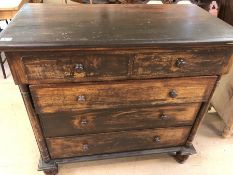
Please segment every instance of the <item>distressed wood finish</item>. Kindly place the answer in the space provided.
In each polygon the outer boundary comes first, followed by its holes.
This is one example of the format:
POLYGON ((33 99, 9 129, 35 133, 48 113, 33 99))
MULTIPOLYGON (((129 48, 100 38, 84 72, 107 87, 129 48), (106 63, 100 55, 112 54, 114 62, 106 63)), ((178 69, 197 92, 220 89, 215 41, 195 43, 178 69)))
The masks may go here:
POLYGON ((12 73, 15 74, 15 80, 17 84, 24 83, 34 84, 49 83, 83 82, 92 81, 101 81, 135 79, 142 79, 155 78, 170 77, 191 76, 220 74, 224 73, 225 69, 228 70, 228 64, 224 58, 230 58, 231 54, 229 48, 225 47, 216 48, 206 47, 205 49, 198 47, 194 49, 187 47, 185 48, 176 48, 177 52, 174 54, 174 49, 170 48, 165 50, 161 48, 147 49, 140 50, 132 49, 125 50, 95 51, 88 50, 90 51, 56 52, 34 52, 8 53, 8 57, 15 60, 12 64, 12 73), (19 71, 13 72, 18 69, 19 71))
POLYGON ((30 122, 34 133, 37 143, 42 159, 44 162, 48 162, 51 160, 50 156, 45 140, 44 135, 43 137, 41 126, 38 117, 35 112, 34 109, 32 102, 32 101, 28 86, 24 85, 21 85, 19 86, 22 97, 27 111, 30 122))
POLYGON ((5 54, 11 71, 15 84, 20 85, 24 84, 28 84, 27 77, 26 79, 26 74, 24 68, 24 67, 21 61, 21 55, 16 52, 6 52, 5 54))
POLYGON ((177 152, 179 152, 179 155, 189 155, 196 154, 196 151, 192 144, 191 146, 180 146, 165 148, 159 148, 143 150, 133 151, 122 152, 114 153, 101 154, 85 156, 78 156, 69 158, 55 159, 54 159, 48 163, 46 163, 42 160, 40 158, 38 169, 46 171, 47 170, 51 170, 52 172, 56 172, 57 170, 57 164, 61 164, 79 162, 90 161, 118 158, 126 157, 139 156, 165 153, 168 153, 172 155, 176 155, 177 152))
POLYGON ((41 4, 27 4, 23 8, 15 18, 14 23, 10 23, 7 30, 0 36, 6 38, 14 38, 9 42, 0 41, 0 49, 17 51, 21 50, 42 49, 61 49, 84 48, 110 48, 143 47, 160 45, 171 46, 177 45, 184 46, 187 44, 197 45, 206 44, 214 45, 213 44, 225 45, 233 41, 233 34, 232 27, 226 24, 221 20, 211 16, 202 9, 194 5, 138 5, 134 4, 122 5, 96 5, 82 5, 72 6, 41 4))
POLYGON ((91 81, 104 80, 108 80, 123 79, 127 77, 130 57, 130 55, 125 54, 97 53, 93 54, 89 53, 69 52, 64 52, 50 53, 45 52, 44 54, 40 53, 36 54, 32 53, 32 55, 22 56, 22 63, 25 68, 26 75, 29 82, 33 81, 34 82, 68 82, 91 81))
POLYGON ((195 123, 192 128, 189 136, 187 140, 186 145, 192 145, 192 142, 195 136, 199 126, 200 126, 200 124, 203 119, 205 114, 209 107, 211 98, 212 98, 214 92, 220 79, 220 77, 218 77, 218 78, 210 95, 209 96, 208 101, 203 103, 198 115, 197 116, 195 122, 195 123))
MULTIPOLYGON (((190 50, 182 51, 175 53, 172 51, 161 52, 154 50, 151 52, 144 52, 138 53, 134 51, 129 52, 123 51, 121 53, 103 52, 88 52, 84 53, 76 52, 60 52, 30 53, 25 53, 21 59, 21 67, 23 67, 25 72, 27 81, 31 84, 58 82, 58 83, 67 82, 101 81, 106 80, 117 80, 133 78, 135 79, 142 78, 174 77, 185 76, 206 75, 221 74, 222 69, 227 52, 223 52, 222 49, 216 49, 202 50, 201 49, 194 51, 190 50)), ((23 79, 25 75, 21 75, 23 79)))
POLYGON ((137 54, 135 57, 133 66, 132 70, 132 74, 139 77, 148 76, 156 78, 157 77, 165 77, 178 76, 176 77, 183 76, 190 76, 207 75, 220 74, 222 69, 224 58, 226 57, 226 53, 219 50, 214 50, 202 50, 190 51, 188 50, 174 53, 172 52, 157 53, 137 54))
POLYGON ((88 109, 101 109, 113 107, 123 107, 137 105, 135 106, 144 105, 149 105, 171 103, 199 102, 207 100, 216 80, 215 76, 211 77, 203 77, 181 78, 168 79, 146 80, 128 82, 108 83, 104 83, 85 85, 78 84, 48 85, 32 85, 30 88, 37 112, 38 113, 70 112, 78 111, 88 109), (176 97, 172 97, 171 94, 174 90, 176 97))
POLYGON ((194 137, 208 107, 211 96, 221 75, 227 73, 232 63, 231 56, 233 52, 233 31, 231 26, 216 18, 211 16, 202 9, 192 5, 103 5, 55 6, 39 4, 33 5, 27 4, 23 8, 0 35, 0 50, 5 52, 15 83, 19 85, 42 158, 39 165, 39 170, 43 170, 47 174, 55 175, 58 171, 58 164, 72 162, 161 153, 168 153, 174 156, 179 163, 183 163, 192 154, 196 153, 192 143, 194 137))
POLYGON ((180 128, 155 129, 138 131, 128 131, 109 133, 97 134, 81 136, 73 137, 68 137, 50 138, 46 139, 47 141, 50 152, 52 158, 59 158, 89 155, 105 153, 109 153, 129 151, 157 148, 165 147, 178 146, 184 144, 190 131, 190 127, 184 127, 180 128))
POLYGON ((100 110, 90 110, 73 113, 62 112, 58 113, 50 114, 41 114, 40 119, 46 137, 67 136, 79 134, 85 134, 107 132, 120 131, 124 130, 152 128, 161 127, 166 127, 179 126, 192 125, 196 117, 196 115, 199 110, 200 104, 198 103, 192 103, 194 104, 189 104, 157 106, 150 107, 132 108, 123 108, 121 109, 117 108, 100 110))

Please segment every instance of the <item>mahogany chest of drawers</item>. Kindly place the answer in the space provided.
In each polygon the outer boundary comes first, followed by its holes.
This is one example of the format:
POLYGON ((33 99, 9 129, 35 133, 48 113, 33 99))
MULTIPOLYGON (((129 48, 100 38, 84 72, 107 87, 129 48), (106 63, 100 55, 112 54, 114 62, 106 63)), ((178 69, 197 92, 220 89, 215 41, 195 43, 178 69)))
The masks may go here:
POLYGON ((5 31, 0 36, 0 49, 5 52, 15 83, 19 86, 38 145, 41 155, 39 169, 48 174, 57 174, 57 164, 71 162, 161 153, 171 153, 180 164, 185 161, 189 155, 196 153, 192 143, 198 127, 208 107, 210 100, 220 76, 228 71, 233 47, 233 31, 231 26, 210 15, 195 5, 103 5, 55 6, 45 5, 25 5, 13 20, 5 31))

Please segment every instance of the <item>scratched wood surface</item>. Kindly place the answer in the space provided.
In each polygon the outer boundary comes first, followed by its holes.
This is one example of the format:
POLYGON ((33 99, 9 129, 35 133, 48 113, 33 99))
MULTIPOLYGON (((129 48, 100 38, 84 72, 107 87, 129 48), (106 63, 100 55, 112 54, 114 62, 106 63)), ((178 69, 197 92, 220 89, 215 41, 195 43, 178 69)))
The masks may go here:
POLYGON ((138 106, 143 105, 147 105, 171 103, 202 102, 201 101, 206 101, 216 81, 216 76, 210 77, 200 77, 161 79, 153 80, 130 81, 124 82, 110 82, 85 85, 77 84, 63 84, 59 85, 55 84, 41 85, 31 85, 30 88, 37 113, 71 112, 89 109, 106 109, 112 107, 120 107, 136 105, 138 106), (174 92, 178 95, 173 98, 168 94, 174 92))
POLYGON ((15 53, 16 56, 8 55, 10 59, 14 59, 15 57, 19 57, 19 60, 13 66, 17 67, 16 69, 22 68, 22 74, 19 75, 22 82, 23 83, 27 82, 31 84, 50 83, 78 82, 93 81, 118 80, 148 78, 169 77, 190 76, 211 75, 215 74, 219 75, 223 71, 223 67, 225 64, 226 57, 229 58, 228 49, 224 48, 214 48, 206 47, 205 49, 201 48, 181 50, 176 51, 167 49, 168 50, 156 49, 140 50, 140 52, 135 50, 111 51, 90 51, 86 52, 82 51, 70 52, 33 52, 15 53), (77 65, 82 67, 77 67, 77 65))
POLYGON ((176 128, 168 128, 164 129, 160 128, 156 129, 128 131, 117 132, 97 134, 93 134, 81 136, 65 137, 46 138, 47 142, 50 153, 52 158, 59 158, 79 156, 86 155, 99 154, 108 153, 129 151, 138 150, 142 150, 156 148, 176 146, 183 145, 186 140, 190 130, 190 127, 178 127, 176 128))
POLYGON ((111 155, 107 153, 122 153, 129 157, 134 150, 140 155, 144 155, 144 150, 160 148, 155 152, 173 152, 175 147, 177 161, 182 162, 195 152, 191 143, 203 117, 220 76, 228 71, 231 66, 231 60, 233 41, 233 31, 231 26, 216 18, 211 16, 203 10, 193 5, 97 5, 59 6, 39 4, 27 4, 0 35, 0 50, 5 50, 15 83, 19 85, 25 100, 25 104, 29 111, 30 120, 34 117, 32 124, 40 151, 44 167, 40 167, 47 174, 56 174, 58 170, 54 159, 58 158, 63 163, 78 160, 90 160, 94 158, 86 157, 79 158, 84 155, 94 155, 99 158, 106 153, 105 157, 116 157, 120 154, 111 155))
POLYGON ((25 68, 25 71, 27 75, 27 79, 39 82, 72 82, 85 81, 108 80, 121 79, 128 76, 128 71, 129 62, 131 54, 112 54, 111 52, 103 53, 94 53, 96 54, 77 52, 59 52, 51 53, 44 52, 46 53, 32 53, 32 55, 28 54, 26 56, 22 55, 22 63, 25 68))
POLYGON ((15 51, 30 48, 42 48, 46 49, 51 48, 69 48, 92 47, 96 48, 105 47, 120 47, 151 46, 161 44, 179 44, 190 43, 194 44, 209 43, 213 44, 218 43, 226 44, 233 41, 233 32, 232 27, 221 20, 214 17, 195 5, 142 5, 136 4, 120 5, 86 5, 70 6, 42 4, 26 4, 23 8, 10 24, 7 29, 0 36, 0 49, 15 51))
POLYGON ((200 103, 193 103, 189 104, 172 105, 158 106, 149 107, 133 108, 118 108, 98 110, 88 110, 79 112, 71 113, 70 112, 47 114, 49 115, 43 114, 39 115, 42 125, 45 137, 50 137, 67 136, 85 134, 108 132, 128 130, 137 129, 144 129, 162 127, 183 126, 192 125, 195 119, 200 107, 200 103))

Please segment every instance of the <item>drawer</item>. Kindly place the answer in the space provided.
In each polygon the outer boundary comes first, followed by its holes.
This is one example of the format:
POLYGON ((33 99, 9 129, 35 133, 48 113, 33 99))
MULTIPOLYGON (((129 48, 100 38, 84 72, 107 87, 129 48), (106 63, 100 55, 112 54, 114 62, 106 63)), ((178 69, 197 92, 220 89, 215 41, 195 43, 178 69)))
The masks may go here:
POLYGON ((182 145, 184 145, 190 131, 190 127, 178 127, 176 128, 168 128, 164 129, 164 128, 144 130, 129 131, 115 132, 110 133, 94 134, 79 136, 62 137, 48 138, 46 139, 50 154, 52 158, 61 158, 78 156, 99 154, 129 151, 150 149, 157 148, 168 147, 172 147, 182 145))
POLYGON ((211 77, 203 77, 181 78, 162 79, 152 80, 131 81, 98 83, 92 84, 65 84, 31 85, 30 88, 37 113, 73 112, 90 109, 98 109, 115 108, 131 106, 154 105, 171 103, 178 103, 199 102, 208 100, 209 95, 212 90, 216 80, 215 76, 211 77))
POLYGON ((96 110, 92 110, 77 112, 73 114, 66 112, 67 113, 43 114, 40 115, 40 120, 42 124, 45 136, 46 137, 66 136, 84 134, 88 134, 119 131, 138 129, 146 129, 153 128, 192 125, 200 106, 200 103, 190 103, 192 104, 187 104, 164 106, 143 107, 139 108, 102 109, 96 110))
POLYGON ((178 52, 155 53, 137 54, 135 57, 133 66, 132 71, 133 77, 161 77, 168 76, 166 77, 187 76, 213 75, 221 74, 222 65, 224 64, 224 60, 226 56, 224 51, 215 50, 217 51, 209 50, 190 51, 186 51, 178 52))
POLYGON ((128 73, 129 55, 125 54, 97 54, 83 53, 83 54, 75 52, 57 52, 52 53, 50 52, 42 53, 35 54, 22 56, 22 62, 26 75, 28 81, 32 83, 36 82, 39 83, 64 82, 78 82, 87 81, 110 80, 126 78, 128 73))

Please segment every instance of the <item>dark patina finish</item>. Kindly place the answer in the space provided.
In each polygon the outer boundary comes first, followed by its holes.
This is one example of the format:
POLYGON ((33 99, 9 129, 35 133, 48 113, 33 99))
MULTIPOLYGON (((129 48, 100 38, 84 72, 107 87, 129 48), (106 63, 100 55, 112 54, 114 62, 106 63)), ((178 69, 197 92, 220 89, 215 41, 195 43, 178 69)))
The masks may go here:
POLYGON ((183 163, 190 155, 195 153, 192 142, 209 104, 210 99, 221 75, 227 73, 230 67, 233 44, 233 30, 231 26, 214 17, 195 5, 97 5, 59 6, 39 4, 35 5, 25 5, 8 27, 0 36, 0 50, 5 51, 15 83, 19 86, 37 142, 41 155, 39 170, 43 170, 48 175, 55 175, 58 171, 58 164, 64 163, 160 153, 171 153, 179 163, 183 163))

